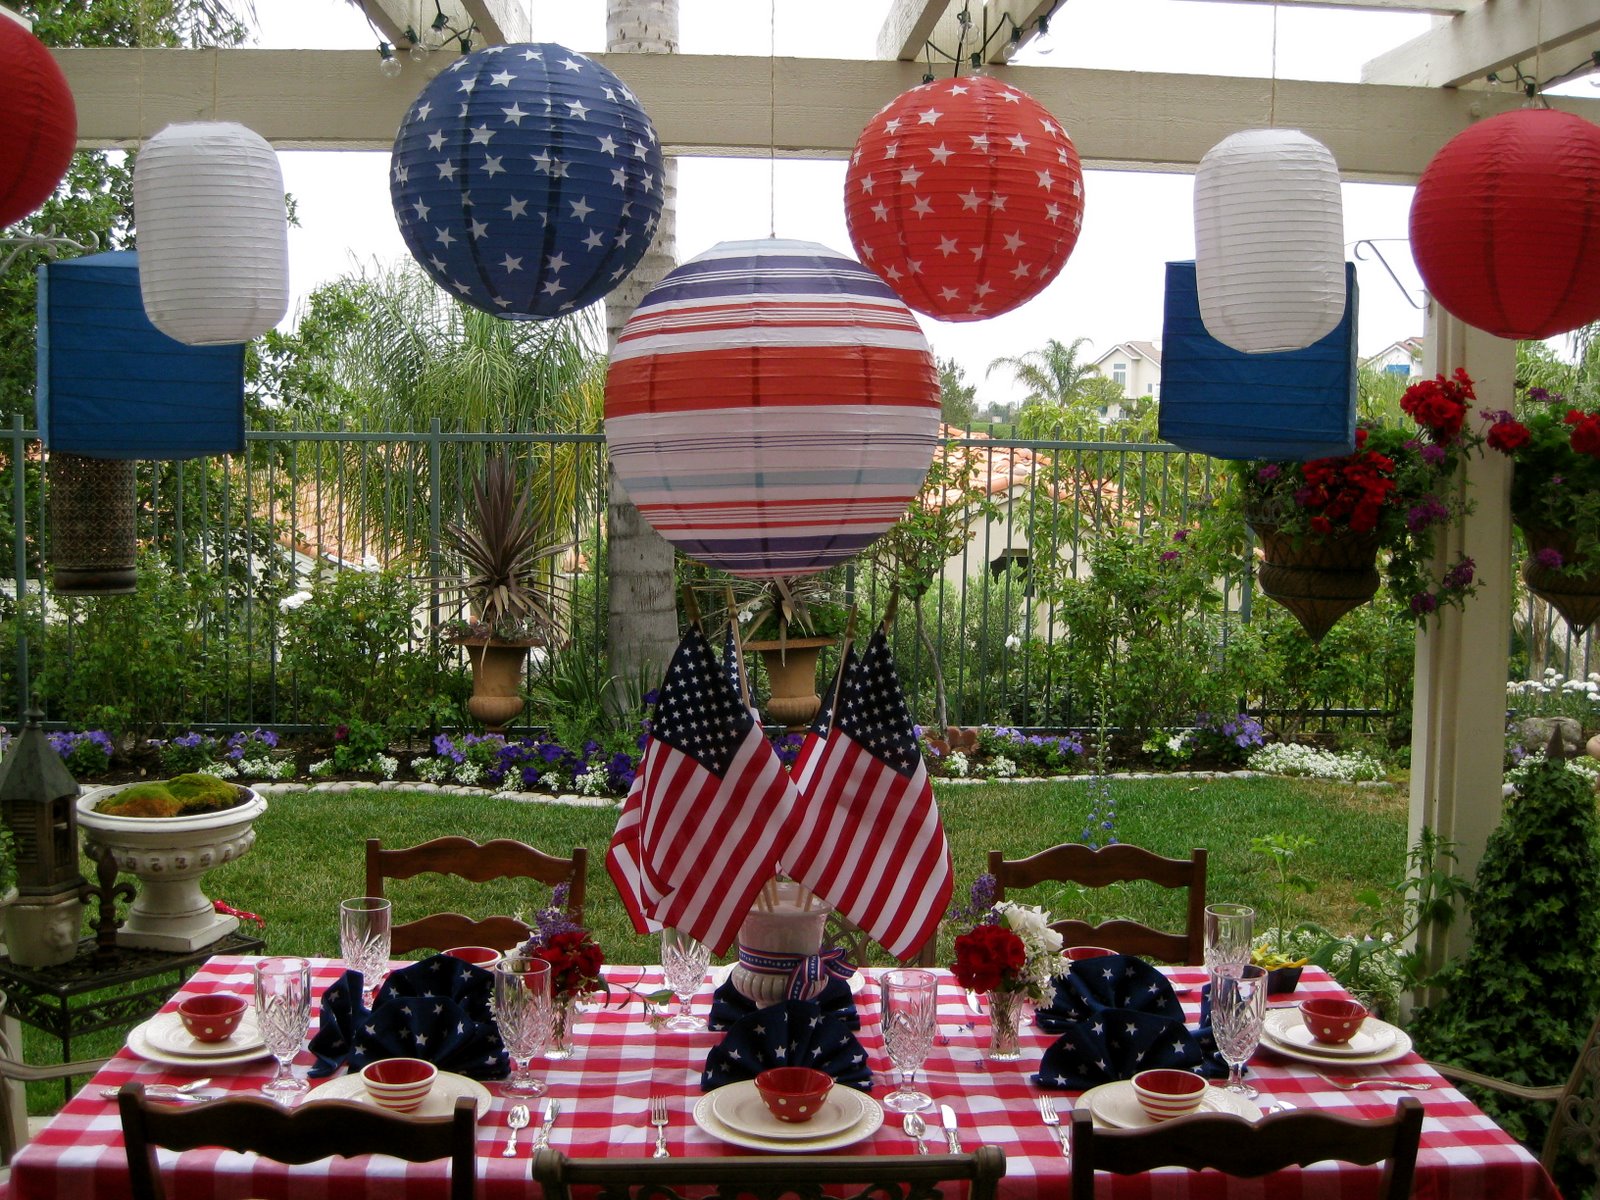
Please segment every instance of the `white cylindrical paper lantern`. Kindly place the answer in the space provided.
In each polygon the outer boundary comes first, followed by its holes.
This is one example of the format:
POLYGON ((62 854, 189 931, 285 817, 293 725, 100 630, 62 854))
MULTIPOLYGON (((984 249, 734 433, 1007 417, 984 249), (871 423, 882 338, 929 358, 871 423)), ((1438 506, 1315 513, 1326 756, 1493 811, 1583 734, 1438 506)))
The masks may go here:
POLYGON ((1236 132, 1212 148, 1203 158, 1195 177, 1196 267, 1200 314, 1210 336, 1241 352, 1258 353, 1300 350, 1322 339, 1340 323, 1346 304, 1341 191, 1336 161, 1325 146, 1298 130, 1265 129, 1236 132))
POLYGON ((286 204, 281 170, 273 148, 255 132, 237 123, 205 122, 168 125, 147 143, 136 161, 133 187, 142 298, 147 317, 160 331, 189 346, 245 342, 273 328, 287 312, 289 294, 286 204))

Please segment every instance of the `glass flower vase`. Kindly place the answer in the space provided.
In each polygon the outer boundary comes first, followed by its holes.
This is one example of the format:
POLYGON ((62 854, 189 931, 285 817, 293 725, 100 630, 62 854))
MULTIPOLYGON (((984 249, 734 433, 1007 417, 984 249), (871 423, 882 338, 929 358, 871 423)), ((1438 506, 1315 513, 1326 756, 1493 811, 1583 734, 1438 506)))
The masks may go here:
POLYGON ((573 995, 555 997, 551 1007, 551 1022, 550 1035, 545 1054, 548 1059, 565 1060, 573 1055, 572 1033, 577 1017, 579 996, 573 995))
POLYGON ((989 1060, 1006 1062, 1020 1060, 1019 1029, 1026 1007, 1026 998, 1021 992, 999 991, 987 992, 987 999, 991 1022, 990 1040, 986 1055, 989 1060))

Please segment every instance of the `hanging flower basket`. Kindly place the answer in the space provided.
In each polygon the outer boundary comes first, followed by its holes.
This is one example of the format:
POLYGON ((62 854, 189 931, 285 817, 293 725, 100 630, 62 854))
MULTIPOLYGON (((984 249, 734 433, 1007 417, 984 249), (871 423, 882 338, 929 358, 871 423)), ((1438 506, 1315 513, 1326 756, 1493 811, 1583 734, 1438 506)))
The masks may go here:
POLYGON ((1523 577, 1532 593, 1550 604, 1567 622, 1575 634, 1582 636, 1600 615, 1600 572, 1571 574, 1563 566, 1581 560, 1575 536, 1570 531, 1521 526, 1528 548, 1528 557, 1523 568, 1523 577))
POLYGON ((1312 641, 1319 641, 1341 617, 1372 599, 1381 583, 1375 563, 1381 540, 1376 533, 1356 534, 1347 532, 1337 536, 1296 540, 1269 524, 1251 522, 1251 527, 1262 546, 1265 558, 1257 566, 1257 580, 1263 593, 1290 610, 1312 641))

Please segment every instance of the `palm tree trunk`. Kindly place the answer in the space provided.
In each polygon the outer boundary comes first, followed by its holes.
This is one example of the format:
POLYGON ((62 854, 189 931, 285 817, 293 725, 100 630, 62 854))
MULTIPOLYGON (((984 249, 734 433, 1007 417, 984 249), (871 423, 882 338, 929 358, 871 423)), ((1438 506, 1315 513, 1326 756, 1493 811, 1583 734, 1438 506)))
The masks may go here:
MULTIPOLYGON (((612 470, 609 477, 607 560, 609 599, 607 639, 611 674, 619 687, 647 677, 653 683, 662 675, 676 645, 678 632, 672 547, 642 518, 612 470)), ((653 243, 635 270, 606 300, 608 344, 613 349, 620 331, 646 292, 676 265, 675 217, 677 162, 669 156, 664 160, 663 211, 653 243)), ((678 51, 679 0, 607 0, 607 47, 610 52, 671 53, 678 51)))

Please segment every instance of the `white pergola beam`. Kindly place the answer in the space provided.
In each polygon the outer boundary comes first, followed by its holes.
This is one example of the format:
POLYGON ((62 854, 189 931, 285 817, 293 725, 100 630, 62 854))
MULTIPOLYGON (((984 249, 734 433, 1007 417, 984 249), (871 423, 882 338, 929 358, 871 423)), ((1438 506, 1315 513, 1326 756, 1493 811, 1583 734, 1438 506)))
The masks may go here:
MULTIPOLYGON (((452 28, 463 31, 475 25, 477 32, 470 37, 474 47, 527 41, 531 33, 528 11, 519 0, 441 0, 440 9, 452 28)), ((410 45, 404 32, 409 28, 424 36, 436 14, 431 0, 364 0, 360 5, 386 39, 398 46, 410 45)))
POLYGON ((1485 0, 1201 0, 1210 3, 1273 4, 1286 8, 1315 8, 1454 16, 1479 6, 1485 0))
MULTIPOLYGON (((55 49, 76 99, 80 145, 86 148, 129 147, 174 121, 239 120, 283 149, 389 149, 401 119, 423 82, 410 65, 397 80, 382 79, 368 50, 55 49)), ((888 100, 920 82, 921 70, 913 63, 753 57, 606 54, 594 56, 634 87, 670 153, 712 156, 787 157, 840 158, 848 155, 866 122, 888 100), (780 98, 769 142, 769 69, 780 98)), ((1115 169, 1192 170, 1210 147, 1232 131, 1268 125, 1274 104, 1268 79, 1010 66, 1002 72, 1063 120, 1087 165, 1115 169)), ((1520 103, 1516 96, 1279 79, 1276 86, 1276 123, 1305 131, 1330 146, 1346 179, 1413 182, 1434 153, 1479 114, 1520 103)), ((1600 101, 1561 98, 1560 106, 1600 123, 1600 101)))
MULTIPOLYGON (((961 37, 957 15, 964 7, 964 0, 895 0, 880 29, 877 47, 879 58, 903 61, 925 61, 924 48, 930 40, 947 54, 953 54, 961 37)), ((983 32, 981 25, 986 12, 989 32, 994 35, 986 50, 985 61, 993 66, 1007 61, 1010 44, 1008 34, 1013 25, 1025 31, 1019 45, 1024 45, 1035 36, 1033 22, 1056 8, 1056 0, 988 0, 987 4, 972 3, 970 10, 978 25, 977 37, 967 40, 962 57, 975 53, 983 32)), ((953 64, 935 55, 932 60, 935 72, 941 76, 951 73, 953 64)))
POLYGON ((1489 0, 1367 63, 1362 70, 1363 82, 1424 87, 1458 87, 1518 61, 1529 66, 1545 52, 1600 32, 1600 4, 1594 0, 1489 0))
POLYGON ((520 0, 462 0, 463 6, 480 33, 472 39, 475 46, 522 43, 531 41, 532 31, 529 10, 520 0))
POLYGON ((936 27, 950 5, 950 0, 894 0, 880 28, 877 43, 878 58, 892 60, 913 61, 921 58, 924 45, 933 34, 936 27))

